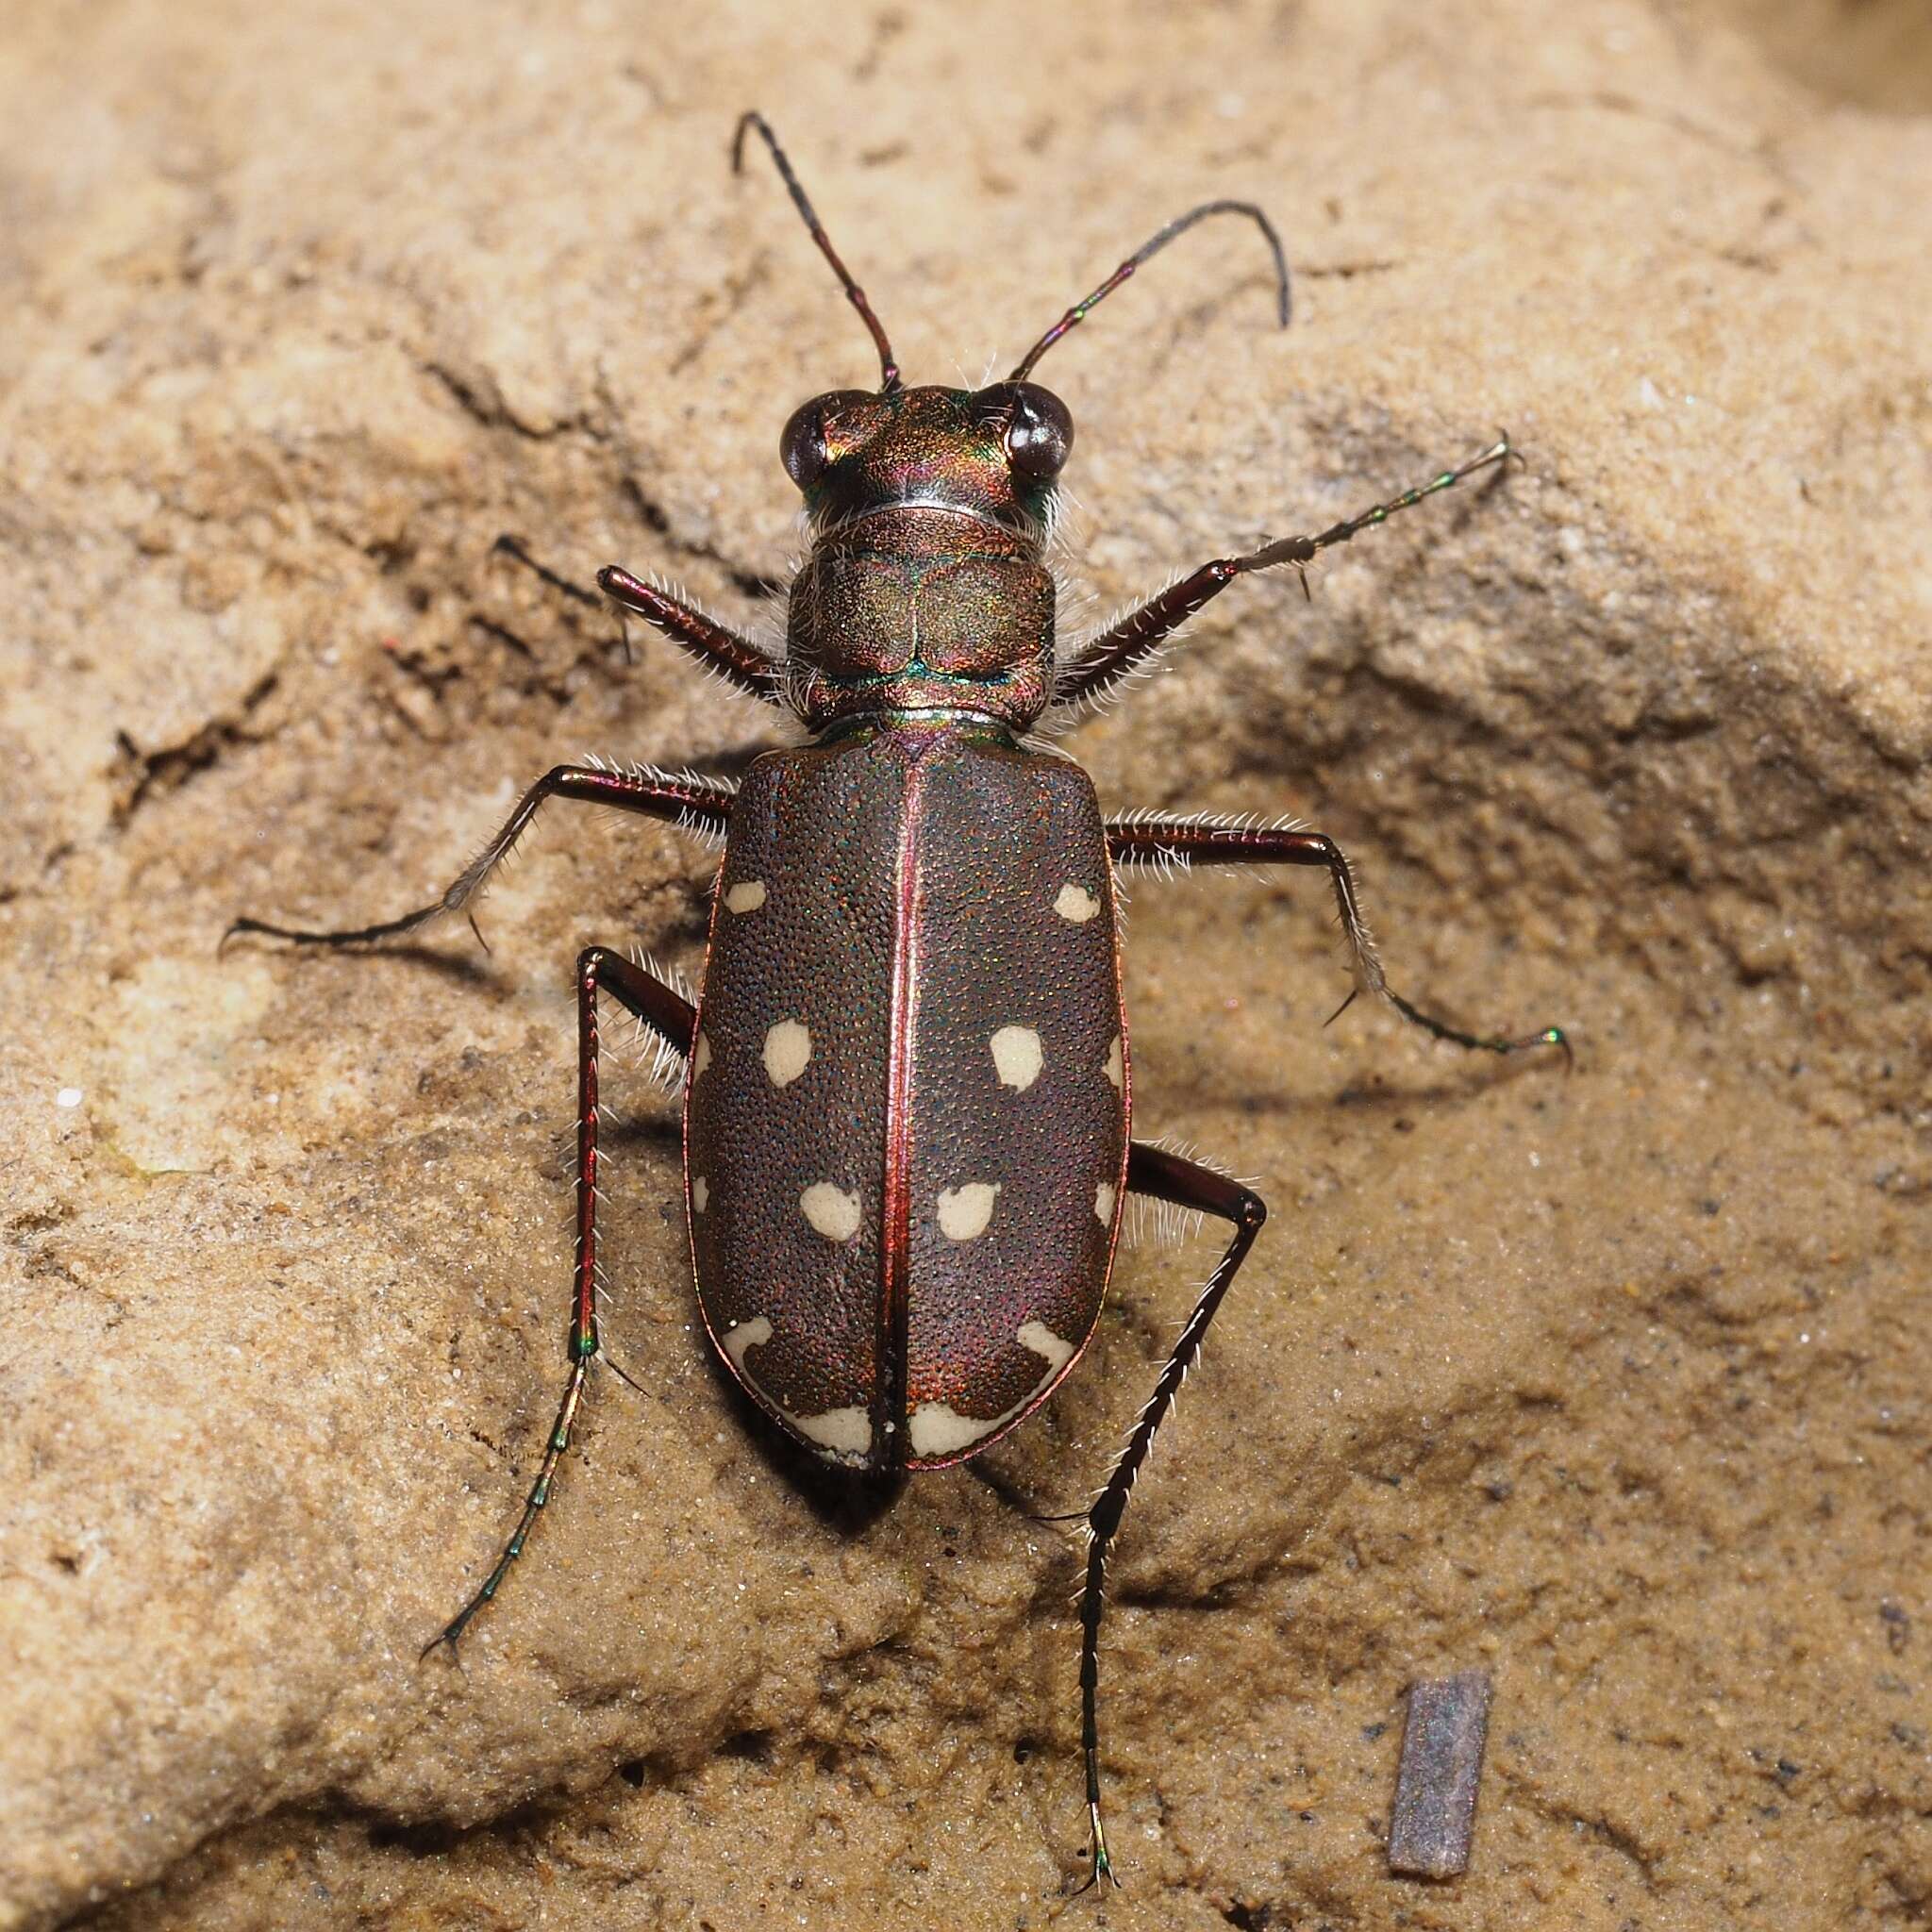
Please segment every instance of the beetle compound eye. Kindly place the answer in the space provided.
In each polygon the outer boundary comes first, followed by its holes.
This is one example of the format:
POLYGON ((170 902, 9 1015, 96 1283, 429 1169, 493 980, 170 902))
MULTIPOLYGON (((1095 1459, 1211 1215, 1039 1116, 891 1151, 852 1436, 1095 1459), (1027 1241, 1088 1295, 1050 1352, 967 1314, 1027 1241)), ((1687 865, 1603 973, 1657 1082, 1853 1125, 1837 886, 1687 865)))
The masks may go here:
POLYGON ((1058 475, 1070 455, 1074 434, 1073 419, 1066 406, 1055 394, 1030 382, 1012 385, 1015 392, 1014 413, 1006 439, 1007 453, 1016 470, 1043 480, 1058 475))
POLYGON ((812 487, 831 463, 864 440, 864 425, 854 419, 862 416, 873 400, 862 391, 832 391, 803 404, 788 421, 780 440, 781 459, 793 483, 803 491, 812 487))
POLYGON ((1004 419, 1003 447, 1014 471, 1037 480, 1047 480, 1058 475, 1067 460, 1074 438, 1072 415, 1060 399, 1040 386, 1025 381, 998 384, 981 393, 981 405, 1004 419))
POLYGON ((821 403, 815 400, 800 407, 787 422, 780 440, 780 458, 790 477, 800 490, 808 488, 822 474, 829 458, 821 403))

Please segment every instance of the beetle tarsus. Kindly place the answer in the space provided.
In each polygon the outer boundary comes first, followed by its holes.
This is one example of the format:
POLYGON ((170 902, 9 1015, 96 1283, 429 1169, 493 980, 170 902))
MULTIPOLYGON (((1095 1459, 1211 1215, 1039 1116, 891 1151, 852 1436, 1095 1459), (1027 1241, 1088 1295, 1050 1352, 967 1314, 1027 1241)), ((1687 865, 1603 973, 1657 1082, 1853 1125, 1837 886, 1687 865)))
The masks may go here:
POLYGON ((1188 1319, 1110 1475, 1087 1515, 1091 1530, 1086 1578, 1080 1602, 1082 1738, 1094 1855, 1093 1885, 1103 1872, 1113 1876, 1100 1823, 1098 1706, 1099 1633, 1104 1613, 1107 1558, 1133 1489, 1162 1423, 1171 1410, 1214 1316, 1267 1217, 1266 1204, 1249 1188, 1217 1171, 1159 1147, 1137 1141, 1131 1144, 1126 1175, 1127 1190, 1229 1222, 1235 1230, 1188 1319))
MULTIPOLYGON (((579 1030, 578 1071, 577 1226, 568 1354, 571 1367, 540 1467, 515 1529, 482 1586, 422 1655, 447 1641, 452 1651, 467 1625, 495 1595, 521 1555, 550 1495, 555 1474, 569 1448, 591 1364, 601 1354, 595 1307, 598 1145, 599 994, 607 991, 644 1024, 662 1034, 680 1052, 689 1054, 696 1025, 695 1008, 659 976, 609 949, 592 946, 581 954, 577 966, 579 1030)), ((633 1389, 641 1386, 605 1354, 603 1358, 633 1389)))
POLYGON ((436 1651, 446 1647, 453 1662, 460 1663, 458 1641, 469 1621, 481 1607, 482 1599, 477 1599, 425 1644, 419 1653, 419 1664, 436 1651))
POLYGON ((280 939, 300 945, 317 945, 339 949, 374 944, 407 935, 451 908, 440 902, 393 920, 362 928, 335 930, 291 928, 242 915, 232 922, 222 937, 218 951, 239 935, 253 935, 280 939))
POLYGON ((1471 1050, 1505 1055, 1548 1046, 1557 1048, 1563 1057, 1566 1074, 1574 1072, 1575 1063, 1574 1046, 1562 1026, 1549 1025, 1514 1037, 1490 1037, 1463 1031, 1423 1011, 1394 991, 1385 989, 1386 997, 1403 1017, 1436 1039, 1471 1050))
POLYGON ((1108 1848, 1098 1798, 1090 1800, 1090 1874, 1074 1892, 1076 1896, 1095 1888, 1104 1879, 1116 1890, 1121 1889, 1121 1881, 1114 1868, 1108 1848))

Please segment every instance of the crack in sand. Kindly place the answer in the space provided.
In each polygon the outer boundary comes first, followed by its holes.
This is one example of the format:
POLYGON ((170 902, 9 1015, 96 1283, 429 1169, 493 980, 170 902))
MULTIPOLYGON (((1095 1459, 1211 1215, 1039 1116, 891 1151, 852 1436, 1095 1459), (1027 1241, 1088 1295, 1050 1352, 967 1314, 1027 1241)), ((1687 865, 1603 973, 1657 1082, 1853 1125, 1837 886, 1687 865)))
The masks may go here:
POLYGON ((123 727, 115 732, 120 756, 133 770, 133 780, 126 793, 112 807, 112 824, 123 833, 152 795, 171 795, 192 777, 213 765, 227 749, 252 741, 243 726, 277 689, 283 672, 281 659, 245 691, 238 705, 209 719, 181 741, 143 752, 123 727))

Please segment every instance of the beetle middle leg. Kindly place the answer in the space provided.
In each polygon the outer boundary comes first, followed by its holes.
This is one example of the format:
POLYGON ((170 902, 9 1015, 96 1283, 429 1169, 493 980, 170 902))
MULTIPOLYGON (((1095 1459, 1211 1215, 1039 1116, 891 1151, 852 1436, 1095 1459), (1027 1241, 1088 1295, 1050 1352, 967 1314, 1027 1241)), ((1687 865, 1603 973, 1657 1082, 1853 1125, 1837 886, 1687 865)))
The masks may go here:
POLYGON ((1101 1818, 1097 1705, 1099 1633, 1103 1614, 1106 1561, 1130 1494, 1160 1424, 1171 1410, 1214 1315, 1266 1219, 1266 1205, 1250 1188, 1214 1170, 1159 1147, 1135 1141, 1131 1145, 1126 1174, 1127 1190, 1230 1222, 1235 1231, 1182 1329, 1154 1391, 1141 1412, 1125 1448, 1088 1514, 1089 1550, 1081 1605, 1082 1741, 1091 1839, 1092 1870, 1087 1884, 1113 1875, 1101 1818))
POLYGON ((1573 1050, 1562 1028, 1552 1024, 1518 1036, 1489 1036, 1465 1031, 1424 1012, 1389 985, 1361 913, 1352 870, 1341 849, 1326 835, 1296 828, 1196 817, 1133 816, 1109 822, 1106 828, 1109 857, 1117 863, 1149 863, 1169 866, 1283 863, 1324 868, 1329 874, 1351 959, 1356 991, 1387 999, 1402 1016, 1435 1038, 1472 1050, 1507 1054, 1541 1046, 1555 1047, 1574 1065, 1573 1050))
POLYGON ((223 935, 223 943, 240 934, 254 934, 333 948, 375 944, 402 938, 439 918, 466 908, 514 848, 545 801, 553 797, 599 804, 673 823, 703 836, 724 836, 734 789, 727 781, 640 768, 626 772, 582 766, 557 766, 529 788, 495 835, 437 900, 396 918, 355 929, 323 930, 291 928, 248 916, 238 917, 223 935))
POLYGON ((578 1019, 578 1074, 576 1208, 572 1313, 567 1348, 570 1371, 538 1474, 514 1531, 483 1584, 422 1654, 446 1643, 453 1651, 467 1625, 494 1595, 524 1547, 548 1495, 558 1466, 568 1448, 591 1367, 600 1349, 596 1299, 599 1268, 596 1222, 599 1161, 599 993, 608 993, 680 1054, 690 1054, 696 1027, 696 1009, 673 987, 648 970, 604 947, 592 946, 580 954, 576 967, 578 1019))

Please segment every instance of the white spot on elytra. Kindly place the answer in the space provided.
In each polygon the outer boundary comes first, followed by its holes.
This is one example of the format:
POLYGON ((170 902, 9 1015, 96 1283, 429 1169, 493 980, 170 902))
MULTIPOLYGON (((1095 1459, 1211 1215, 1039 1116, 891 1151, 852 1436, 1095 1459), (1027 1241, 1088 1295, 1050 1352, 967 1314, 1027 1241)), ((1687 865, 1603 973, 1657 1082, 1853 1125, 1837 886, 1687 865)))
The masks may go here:
POLYGON ((1016 1332, 1016 1341, 1047 1361, 1045 1373, 1019 1401, 991 1419, 969 1417, 942 1402, 930 1401, 917 1405, 908 1418, 908 1443, 915 1457, 927 1458, 957 1455, 995 1432, 1028 1407, 1073 1357, 1075 1345, 1059 1338, 1036 1319, 1024 1324, 1016 1332))
POLYGON ((849 1407, 826 1411, 815 1416, 803 1417, 788 1413, 788 1418, 801 1433, 840 1459, 860 1459, 870 1451, 872 1437, 870 1415, 864 1407, 849 1407))
POLYGON ((744 1356, 750 1348, 763 1344, 771 1340, 773 1329, 770 1320, 762 1315, 730 1327, 720 1340, 723 1348, 736 1367, 742 1369, 744 1356))
MULTIPOLYGON (((841 1407, 804 1417, 777 1404, 786 1422, 835 1461, 862 1464, 868 1457, 871 1446, 871 1424, 868 1411, 862 1407, 841 1407)), ((770 1319, 761 1315, 733 1325, 721 1338, 721 1345, 733 1363, 751 1381, 764 1388, 758 1376, 743 1368, 746 1351, 772 1341, 774 1330, 770 1319)))
POLYGON ((82 1090, 71 1087, 59 1089, 56 1096, 56 1106, 62 1109, 70 1109, 79 1107, 84 1096, 82 1090))
POLYGON ((1058 1372, 1074 1354, 1074 1344, 1057 1336, 1041 1322, 1034 1320, 1022 1324, 1015 1337, 1024 1346, 1047 1359, 1051 1371, 1058 1372))
POLYGON ((801 1022, 789 1019, 774 1024, 767 1033, 763 1048, 763 1063, 774 1085, 782 1088, 801 1075, 810 1059, 811 1044, 809 1031, 801 1022))
POLYGON ((800 1197, 800 1208, 811 1227, 826 1239, 841 1242, 848 1241, 858 1233, 860 1224, 860 1204, 858 1194, 845 1192, 831 1183, 820 1180, 805 1189, 800 1197))
POLYGON ((1112 1039, 1104 1069, 1107 1078, 1119 1090, 1123 1089, 1124 1074, 1124 1038, 1118 1034, 1112 1039))
POLYGON ((693 1213, 703 1213, 708 1206, 708 1180, 703 1176, 693 1176, 691 1185, 691 1199, 693 1213))
POLYGON ((708 1040, 702 1030, 696 1035, 691 1060, 691 1078, 694 1081, 710 1064, 712 1057, 708 1040))
POLYGON ((963 1416, 943 1402, 927 1402, 917 1405, 908 1418, 908 1440, 913 1454, 921 1458, 954 1455, 981 1440, 998 1426, 1005 1417, 984 1420, 963 1416))
POLYGON ((949 1239, 961 1241, 974 1239, 984 1233, 990 1223, 1001 1184, 973 1182, 952 1191, 941 1190, 938 1196, 938 1215, 941 1230, 949 1239))
POLYGON ((767 898, 766 888, 761 880, 750 879, 738 882, 727 889, 724 894, 724 904, 729 911, 739 914, 749 913, 761 908, 767 898))
POLYGON ((991 1035, 990 1047, 999 1079, 1004 1085, 1024 1091, 1038 1078, 1043 1064, 1043 1053, 1041 1036, 1034 1028, 1009 1024, 991 1035))
POLYGON ((1111 1228, 1118 1191, 1113 1184, 1100 1182, 1095 1190, 1095 1214, 1103 1224, 1111 1228))
POLYGON ((1058 915, 1072 923, 1084 923, 1097 916, 1101 908, 1099 898, 1076 883, 1067 882, 1061 889, 1055 901, 1054 908, 1058 915))

